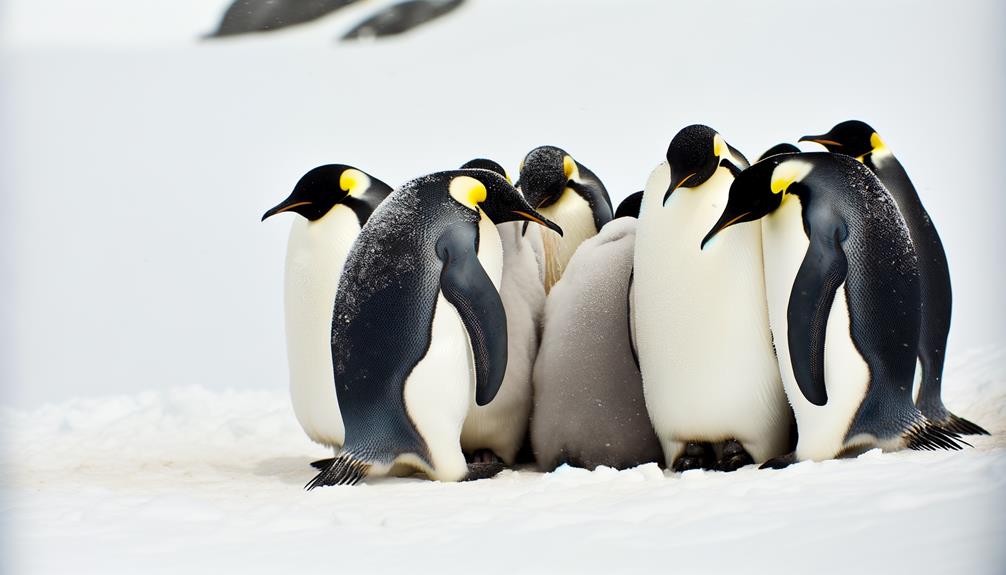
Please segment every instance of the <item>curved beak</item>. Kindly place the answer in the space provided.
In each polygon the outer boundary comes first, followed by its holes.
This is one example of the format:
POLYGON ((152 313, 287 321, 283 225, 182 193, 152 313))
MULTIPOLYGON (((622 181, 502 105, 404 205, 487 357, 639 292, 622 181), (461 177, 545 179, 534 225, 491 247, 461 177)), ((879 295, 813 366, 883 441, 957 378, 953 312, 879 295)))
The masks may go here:
POLYGON ((277 214, 285 212, 298 207, 311 204, 313 202, 307 201, 291 201, 291 197, 283 201, 283 202, 267 211, 262 217, 260 221, 263 221, 268 218, 277 214))
POLYGON ((662 203, 662 205, 666 205, 666 202, 674 191, 683 185, 691 178, 697 174, 693 172, 684 176, 676 181, 675 180, 672 173, 672 182, 664 196, 662 203))
MULTIPOLYGON (((556 232, 561 236, 563 235, 563 231, 560 226, 549 220, 536 211, 512 210, 512 213, 520 219, 536 223, 546 227, 556 232)), ((524 229, 526 231, 526 223, 524 229)))
POLYGON ((831 139, 830 133, 819 135, 806 135, 799 138, 798 142, 812 142, 820 144, 827 147, 831 146, 842 147, 842 144, 831 139))
POLYGON ((707 235, 703 239, 700 245, 700 250, 703 250, 706 244, 714 237, 723 230, 741 221, 748 216, 750 216, 752 212, 748 211, 736 216, 733 215, 725 211, 718 222, 713 227, 707 235))

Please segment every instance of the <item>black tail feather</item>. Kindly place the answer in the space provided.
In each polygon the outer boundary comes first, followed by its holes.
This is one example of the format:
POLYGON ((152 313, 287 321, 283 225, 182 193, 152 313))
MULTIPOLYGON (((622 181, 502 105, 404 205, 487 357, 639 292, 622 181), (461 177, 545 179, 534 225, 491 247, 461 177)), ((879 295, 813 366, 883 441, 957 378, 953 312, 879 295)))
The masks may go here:
POLYGON ((949 413, 948 418, 943 421, 939 422, 940 427, 949 432, 955 433, 959 435, 990 435, 989 432, 980 426, 968 420, 949 413))
POLYGON ((320 471, 325 470, 335 461, 335 458, 327 458, 314 461, 310 463, 311 467, 312 467, 320 471))
POLYGON ((312 479, 304 488, 308 490, 323 486, 340 485, 355 485, 367 476, 371 466, 370 464, 358 459, 350 453, 342 453, 331 461, 329 466, 312 479))
POLYGON ((906 433, 907 447, 914 450, 961 450, 965 446, 972 447, 969 443, 962 440, 957 432, 945 429, 938 424, 923 418, 906 433))

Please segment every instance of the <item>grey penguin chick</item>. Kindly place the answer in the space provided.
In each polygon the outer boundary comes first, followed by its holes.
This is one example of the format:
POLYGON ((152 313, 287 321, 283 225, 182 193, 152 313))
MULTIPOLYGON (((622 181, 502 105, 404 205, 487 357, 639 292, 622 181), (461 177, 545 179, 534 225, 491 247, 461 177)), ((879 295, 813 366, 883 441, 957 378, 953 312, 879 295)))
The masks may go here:
MULTIPOLYGON (((517 454, 526 437, 532 402, 532 372, 539 345, 539 337, 545 302, 543 280, 544 258, 542 240, 537 226, 531 226, 525 234, 521 234, 522 222, 507 222, 497 225, 503 252, 502 274, 499 291, 506 315, 507 327, 507 368, 499 391, 493 401, 483 407, 472 402, 462 430, 461 440, 462 448, 469 461, 480 463, 492 463, 501 461, 507 465, 513 465, 517 454)), ((511 180, 504 169, 493 160, 477 159, 462 165, 463 169, 478 168, 491 170, 511 180)))
POLYGON ((519 220, 533 221, 561 233, 562 229, 536 212, 504 177, 485 169, 444 171, 412 180, 393 192, 374 212, 350 251, 335 298, 331 341, 334 382, 345 427, 344 445, 332 463, 307 484, 308 489, 326 485, 355 484, 366 477, 420 470, 433 480, 456 481, 471 477, 460 444, 461 429, 473 398, 481 406, 492 401, 500 388, 507 365, 507 319, 497 290, 502 269, 502 248, 496 224, 519 220))
POLYGON ((563 276, 553 287, 546 301, 544 330, 534 372, 534 408, 531 425, 531 444, 540 468, 549 471, 564 463, 590 469, 602 465, 617 468, 626 468, 645 463, 664 461, 661 446, 651 424, 644 399, 641 375, 630 347, 627 300, 634 253, 636 217, 620 217, 604 225, 599 234, 584 241, 570 260, 563 276))

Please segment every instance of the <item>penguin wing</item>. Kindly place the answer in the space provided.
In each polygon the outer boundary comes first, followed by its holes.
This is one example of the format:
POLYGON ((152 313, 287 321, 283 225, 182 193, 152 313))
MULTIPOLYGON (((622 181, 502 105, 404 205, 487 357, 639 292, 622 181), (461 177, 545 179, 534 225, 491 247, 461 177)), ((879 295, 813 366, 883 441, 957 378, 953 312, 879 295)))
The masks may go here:
POLYGON ((824 375, 824 359, 827 322, 837 290, 847 277, 848 263, 841 244, 847 235, 844 222, 837 221, 826 227, 826 231, 811 234, 809 247, 793 284, 788 307, 788 340, 793 371, 799 387, 806 399, 814 405, 825 405, 828 399, 824 375))
POLYGON ((456 308, 469 335, 474 357, 476 376, 476 403, 481 406, 488 404, 496 395, 502 383, 507 363, 507 327, 505 310, 498 292, 477 257, 476 244, 477 231, 471 223, 461 223, 448 228, 437 241, 436 250, 438 256, 444 264, 440 279, 441 290, 446 300, 456 308))

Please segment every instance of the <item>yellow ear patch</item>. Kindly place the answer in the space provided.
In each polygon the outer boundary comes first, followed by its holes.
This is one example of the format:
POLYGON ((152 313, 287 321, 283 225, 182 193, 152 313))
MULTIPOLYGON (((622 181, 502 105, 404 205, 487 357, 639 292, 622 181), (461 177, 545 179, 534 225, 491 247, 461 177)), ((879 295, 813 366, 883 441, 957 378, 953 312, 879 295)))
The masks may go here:
POLYGON ((469 176, 458 176, 451 180, 449 187, 449 193, 455 200, 469 208, 474 210, 478 209, 477 205, 485 200, 487 196, 487 191, 485 186, 479 181, 469 176))
POLYGON ((370 185, 370 178, 361 171, 352 168, 344 171, 340 177, 340 186, 343 191, 348 192, 350 196, 362 194, 370 185))
POLYGON ((566 155, 563 159, 563 170, 565 178, 569 179, 574 177, 574 176, 579 174, 574 160, 570 156, 566 155))
POLYGON ((808 175, 812 169, 812 165, 806 161, 796 160, 790 160, 781 163, 773 170, 771 180, 771 191, 775 194, 785 193, 792 184, 800 181, 808 175))
POLYGON ((714 137, 713 142, 714 149, 713 150, 714 156, 721 157, 722 153, 726 147, 725 143, 720 135, 716 134, 714 137))
POLYGON ((886 147, 885 143, 883 141, 875 131, 871 136, 870 141, 873 151, 876 152, 876 151, 886 147))

